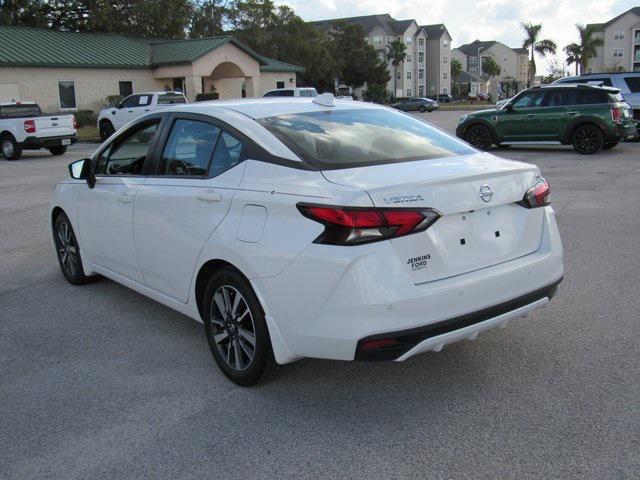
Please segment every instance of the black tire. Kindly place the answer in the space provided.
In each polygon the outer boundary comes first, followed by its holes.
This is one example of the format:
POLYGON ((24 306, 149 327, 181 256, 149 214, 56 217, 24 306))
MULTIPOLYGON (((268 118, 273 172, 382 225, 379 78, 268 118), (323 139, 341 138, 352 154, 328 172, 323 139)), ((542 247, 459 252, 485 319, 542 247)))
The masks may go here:
POLYGON ((215 272, 208 281, 204 295, 202 308, 206 337, 213 356, 218 366, 229 379, 240 386, 252 386, 273 376, 280 369, 274 357, 265 317, 259 302, 248 280, 237 271, 231 268, 224 268, 215 272), (240 299, 236 305, 237 311, 232 313, 230 308, 237 298, 240 293, 240 299), (251 338, 254 344, 252 349, 251 338))
POLYGON ((493 144, 493 138, 490 130, 487 126, 479 124, 468 127, 464 135, 464 139, 473 146, 482 150, 489 150, 493 144))
POLYGON ((603 148, 604 144, 604 136, 600 128, 593 124, 584 124, 577 127, 574 131, 572 137, 572 143, 575 150, 579 153, 585 155, 595 154, 603 148))
POLYGON ((419 108, 419 110, 421 113, 425 113, 427 110, 425 106, 423 105, 422 104, 419 108))
POLYGON ((102 120, 99 125, 99 131, 101 142, 103 142, 109 138, 115 131, 115 130, 112 124, 109 120, 102 120))
POLYGON ((613 142, 605 143, 602 148, 605 150, 607 150, 611 149, 615 147, 621 142, 618 141, 613 142))
POLYGON ((88 283, 96 278, 85 275, 82 265, 81 253, 78 244, 72 225, 65 213, 59 213, 54 221, 53 234, 56 251, 62 273, 66 280, 73 285, 80 285, 88 283))
POLYGON ((7 134, 3 136, 0 140, 0 150, 3 156, 8 160, 16 160, 20 158, 22 153, 22 148, 18 144, 12 135, 7 134))
POLYGON ((507 144, 499 144, 496 146, 500 149, 506 149, 511 147, 511 145, 507 144))
POLYGON ((60 146, 55 146, 51 147, 48 149, 52 155, 57 156, 65 154, 67 151, 67 146, 62 145, 60 146))

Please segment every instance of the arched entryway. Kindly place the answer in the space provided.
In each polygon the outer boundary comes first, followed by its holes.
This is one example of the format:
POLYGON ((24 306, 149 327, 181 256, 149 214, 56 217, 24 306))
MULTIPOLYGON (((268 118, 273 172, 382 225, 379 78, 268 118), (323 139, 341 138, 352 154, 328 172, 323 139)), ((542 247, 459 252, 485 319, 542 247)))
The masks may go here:
POLYGON ((220 99, 229 99, 247 97, 253 96, 253 81, 252 77, 247 77, 244 71, 236 64, 232 62, 226 61, 218 64, 214 69, 209 77, 202 77, 203 87, 203 93, 209 93, 215 90, 218 94, 220 99))

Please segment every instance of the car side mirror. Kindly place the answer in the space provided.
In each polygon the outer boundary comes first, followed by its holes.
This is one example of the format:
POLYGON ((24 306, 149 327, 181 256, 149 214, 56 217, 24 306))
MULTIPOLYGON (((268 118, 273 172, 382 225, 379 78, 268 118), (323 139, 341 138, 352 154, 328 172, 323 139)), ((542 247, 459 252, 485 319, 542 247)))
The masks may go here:
POLYGON ((84 158, 76 161, 68 165, 70 177, 77 180, 86 180, 89 188, 93 188, 95 185, 95 177, 92 168, 92 162, 90 158, 84 158))

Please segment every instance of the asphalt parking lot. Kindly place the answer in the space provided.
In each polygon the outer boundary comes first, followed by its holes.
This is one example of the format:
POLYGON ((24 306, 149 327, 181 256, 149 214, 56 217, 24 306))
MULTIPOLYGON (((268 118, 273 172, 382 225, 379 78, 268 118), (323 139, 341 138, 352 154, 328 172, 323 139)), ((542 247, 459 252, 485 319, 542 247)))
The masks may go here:
MULTIPOLYGON (((257 388, 241 389, 222 377, 211 357, 201 325, 107 279, 80 288, 63 281, 48 235, 48 205, 54 184, 67 175, 66 164, 91 152, 96 145, 74 145, 64 157, 52 157, 46 152, 27 152, 19 162, 0 161, 0 479, 171 478, 270 479, 353 478, 486 478, 497 479, 551 478, 636 479, 640 470, 640 254, 640 143, 625 143, 594 156, 579 156, 569 147, 495 150, 496 155, 538 164, 549 182, 565 249, 565 279, 550 306, 503 329, 400 363, 344 363, 307 359, 288 366, 277 379, 257 388)), ((420 116, 451 131, 462 112, 437 112, 420 116)))

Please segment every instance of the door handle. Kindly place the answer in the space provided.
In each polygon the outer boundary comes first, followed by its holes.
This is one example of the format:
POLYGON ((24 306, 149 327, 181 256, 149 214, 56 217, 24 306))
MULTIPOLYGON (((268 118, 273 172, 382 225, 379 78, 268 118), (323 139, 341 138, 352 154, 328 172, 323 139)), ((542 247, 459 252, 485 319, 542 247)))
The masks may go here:
POLYGON ((575 116, 579 114, 579 112, 575 111, 571 111, 567 112, 569 114, 567 115, 575 116))
POLYGON ((131 202, 131 196, 127 193, 121 193, 117 198, 118 203, 127 204, 131 202))
POLYGON ((199 200, 207 202, 220 202, 222 199, 222 195, 214 190, 212 189, 208 189, 203 192, 197 194, 196 197, 199 200))
POLYGON ((528 117, 533 117, 536 115, 532 113, 530 113, 525 115, 528 117))

